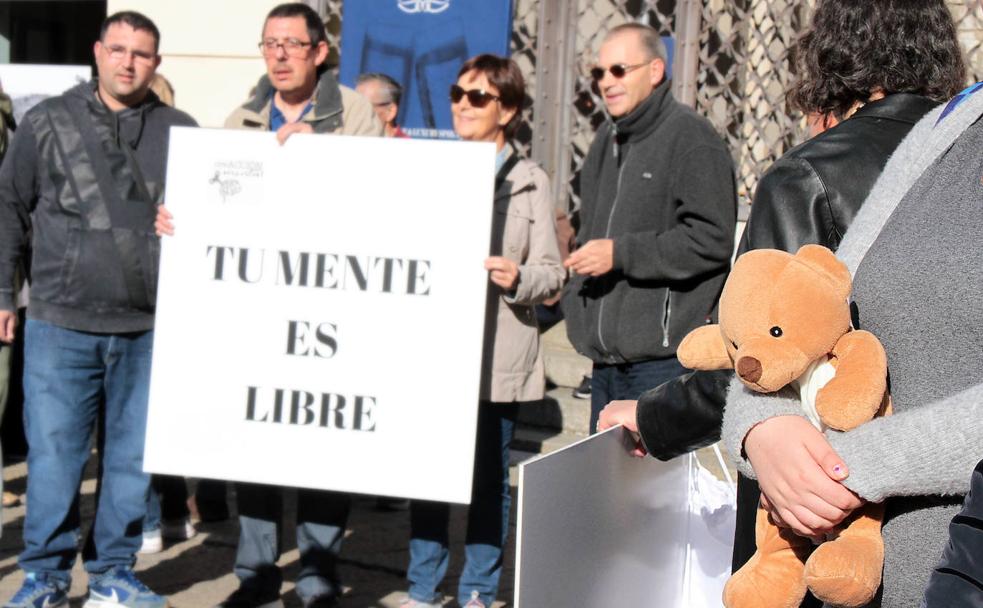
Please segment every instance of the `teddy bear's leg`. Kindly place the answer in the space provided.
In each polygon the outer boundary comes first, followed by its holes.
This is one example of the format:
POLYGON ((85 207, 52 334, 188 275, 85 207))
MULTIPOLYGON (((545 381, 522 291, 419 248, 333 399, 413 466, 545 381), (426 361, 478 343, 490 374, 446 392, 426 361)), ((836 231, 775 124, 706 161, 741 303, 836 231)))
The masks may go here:
POLYGON ((883 504, 868 504, 855 512, 846 522, 836 539, 824 543, 816 549, 806 563, 805 580, 813 595, 826 603, 849 608, 863 606, 871 601, 880 585, 883 566, 884 548, 881 527, 883 512, 883 504))
POLYGON ((796 535, 789 530, 776 527, 769 519, 768 513, 759 506, 756 521, 756 535, 757 551, 746 564, 730 577, 724 589, 723 602, 727 608, 797 608, 807 592, 803 575, 804 564, 812 545, 810 540, 796 535))

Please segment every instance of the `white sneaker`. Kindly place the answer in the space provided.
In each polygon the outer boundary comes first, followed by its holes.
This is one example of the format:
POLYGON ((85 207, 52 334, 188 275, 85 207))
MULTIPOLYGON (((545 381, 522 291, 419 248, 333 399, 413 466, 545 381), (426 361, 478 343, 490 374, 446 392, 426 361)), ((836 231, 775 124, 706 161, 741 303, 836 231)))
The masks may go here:
POLYGON ((163 539, 160 527, 155 529, 144 531, 143 534, 142 545, 138 552, 140 554, 155 554, 161 552, 163 549, 163 539))
POLYGON ((196 534, 196 530, 187 517, 179 519, 162 521, 161 534, 164 539, 176 541, 184 541, 193 538, 196 534))

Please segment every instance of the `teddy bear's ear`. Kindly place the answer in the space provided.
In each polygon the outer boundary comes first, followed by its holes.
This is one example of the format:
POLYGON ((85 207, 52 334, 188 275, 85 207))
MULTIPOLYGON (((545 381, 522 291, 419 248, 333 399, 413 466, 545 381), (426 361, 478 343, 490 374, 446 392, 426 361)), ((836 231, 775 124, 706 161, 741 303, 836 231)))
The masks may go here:
POLYGON ((681 364, 688 369, 705 370, 732 369, 733 364, 719 325, 715 324, 702 326, 690 332, 683 340, 677 350, 677 355, 681 364))
POLYGON ((838 298, 845 300, 849 297, 851 289, 851 276, 845 264, 839 260, 831 250, 820 245, 808 244, 800 248, 794 257, 817 272, 827 277, 832 285, 837 290, 838 298))

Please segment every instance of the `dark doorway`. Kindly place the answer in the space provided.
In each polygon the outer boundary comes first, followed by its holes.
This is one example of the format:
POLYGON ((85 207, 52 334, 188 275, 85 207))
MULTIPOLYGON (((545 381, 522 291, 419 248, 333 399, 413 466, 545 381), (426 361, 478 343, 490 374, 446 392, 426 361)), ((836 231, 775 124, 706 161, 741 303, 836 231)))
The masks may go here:
POLYGON ((5 58, 9 63, 19 63, 92 65, 92 45, 98 37, 99 26, 106 15, 107 5, 106 0, 42 1, 17 0, 0 2, 0 34, 9 45, 9 56, 5 58))

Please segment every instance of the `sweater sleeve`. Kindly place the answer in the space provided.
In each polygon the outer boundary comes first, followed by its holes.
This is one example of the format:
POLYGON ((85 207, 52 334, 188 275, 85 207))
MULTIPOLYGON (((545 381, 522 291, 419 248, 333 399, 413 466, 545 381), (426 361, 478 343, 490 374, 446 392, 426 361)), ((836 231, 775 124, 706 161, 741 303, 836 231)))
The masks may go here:
POLYGON ((831 445, 847 464, 850 476, 843 483, 866 500, 878 502, 890 496, 942 495, 961 495, 968 491, 969 474, 983 455, 983 384, 978 384, 945 399, 887 417, 879 418, 845 433, 830 432, 827 437, 831 445))
POLYGON ((731 382, 725 407, 721 432, 721 440, 737 466, 738 470, 749 478, 756 479, 754 472, 743 451, 744 440, 749 431, 757 424, 773 417, 789 415, 802 415, 802 409, 799 397, 793 389, 786 387, 776 393, 762 394, 751 391, 735 376, 731 382))
POLYGON ((529 237, 528 254, 519 266, 519 279, 514 294, 503 296, 506 302, 527 305, 537 304, 558 293, 563 285, 566 273, 561 263, 549 179, 542 170, 537 167, 531 171, 535 189, 529 193, 530 209, 532 216, 529 237))
POLYGON ((732 162, 726 149, 705 145, 689 151, 680 158, 673 174, 671 190, 674 194, 676 226, 663 232, 647 231, 625 234, 614 238, 614 268, 632 278, 644 280, 683 281, 724 268, 729 262, 732 251, 736 221, 736 186, 732 162))
POLYGON ((27 250, 29 232, 31 223, 30 216, 37 203, 38 194, 36 138, 30 120, 25 119, 15 133, 4 162, 0 166, 0 310, 16 310, 15 275, 27 250))

